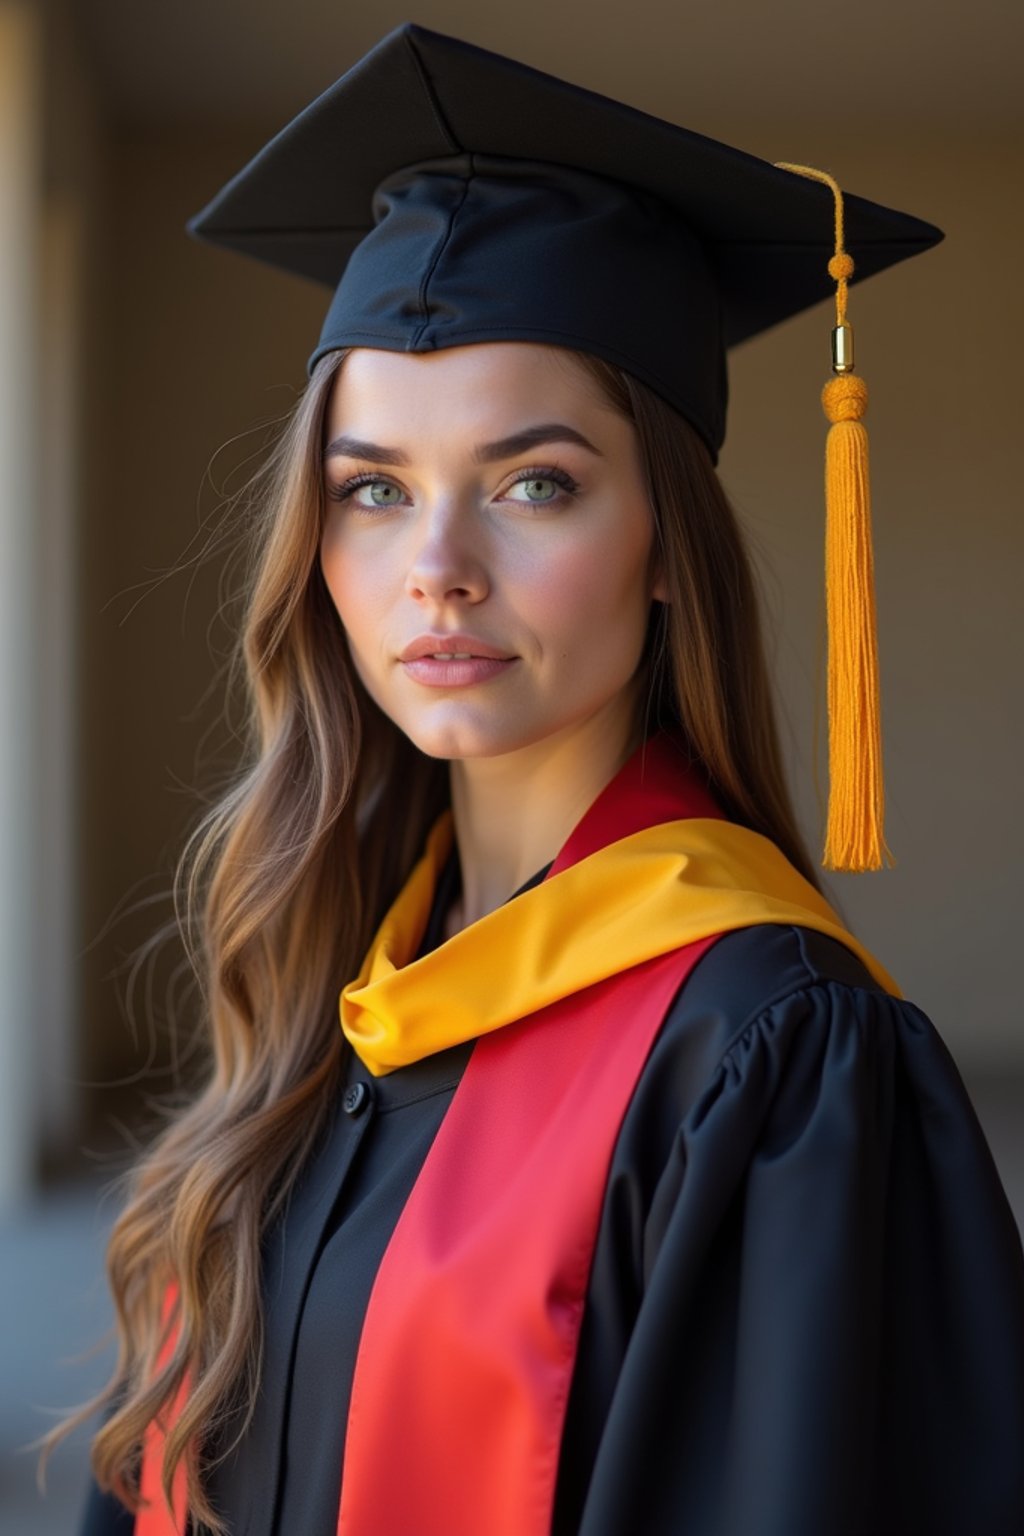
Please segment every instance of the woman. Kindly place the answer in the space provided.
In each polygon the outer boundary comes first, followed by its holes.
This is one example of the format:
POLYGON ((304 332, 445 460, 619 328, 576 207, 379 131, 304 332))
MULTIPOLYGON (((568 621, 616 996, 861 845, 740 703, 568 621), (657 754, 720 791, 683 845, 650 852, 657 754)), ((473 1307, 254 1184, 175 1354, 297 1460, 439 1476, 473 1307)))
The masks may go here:
MULTIPOLYGON (((287 129, 192 224, 194 232, 338 282, 303 395, 262 481, 266 516, 242 645, 254 720, 248 773, 195 835, 182 875, 212 1038, 209 1084, 144 1159, 109 1250, 122 1347, 96 1446, 85 1532, 192 1532, 613 1536, 802 1536, 1017 1532, 1024 1514, 1024 1266, 1019 1235, 969 1098, 940 1035, 826 903, 796 828, 781 768, 750 568, 714 466, 724 430, 724 346, 821 297, 820 273, 776 281, 824 204, 820 187, 424 28, 402 26, 287 129), (343 142, 352 156, 351 186, 325 175, 343 142), (763 235, 756 274, 728 252, 763 235), (352 233, 368 183, 375 222, 352 233), (711 217, 732 230, 709 260, 711 217), (675 205, 652 183, 686 182, 675 205)), ((874 270, 939 238, 930 225, 848 198, 851 223, 879 230, 874 270)))

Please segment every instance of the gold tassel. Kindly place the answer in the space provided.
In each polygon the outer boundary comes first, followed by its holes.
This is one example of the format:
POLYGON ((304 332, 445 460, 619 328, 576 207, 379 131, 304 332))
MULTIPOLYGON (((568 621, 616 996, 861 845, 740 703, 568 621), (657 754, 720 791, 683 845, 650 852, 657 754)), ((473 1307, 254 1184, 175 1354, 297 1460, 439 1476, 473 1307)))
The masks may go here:
POLYGON ((827 268, 836 282, 836 325, 832 333, 833 377, 823 386, 822 403, 831 425, 827 436, 825 462, 826 520, 826 584, 828 639, 829 799, 823 866, 852 873, 873 870, 895 862, 885 842, 883 830, 884 800, 867 431, 862 421, 867 405, 867 385, 853 373, 853 337, 846 319, 847 284, 855 265, 843 248, 842 190, 828 172, 777 161, 777 167, 816 179, 832 187, 835 203, 835 252, 827 268))

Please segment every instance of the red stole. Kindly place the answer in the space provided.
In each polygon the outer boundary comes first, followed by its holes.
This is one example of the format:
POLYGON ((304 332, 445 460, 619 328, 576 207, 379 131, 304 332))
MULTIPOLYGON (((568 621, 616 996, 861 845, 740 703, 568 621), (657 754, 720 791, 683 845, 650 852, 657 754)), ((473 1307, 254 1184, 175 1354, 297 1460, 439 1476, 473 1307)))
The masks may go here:
MULTIPOLYGON (((695 963, 720 935, 714 934, 610 977, 480 1037, 385 1253, 370 1298, 357 1357, 345 1444, 338 1536, 543 1536, 550 1528, 562 1430, 608 1170, 622 1118, 667 1008, 695 963)), ((722 812, 682 761, 662 749, 635 755, 584 815, 548 873, 547 879, 608 843, 658 823, 691 816, 722 817, 722 812)))
MULTIPOLYGON (((720 935, 715 933, 629 968, 480 1037, 389 1243, 373 1286, 358 1351, 345 1439, 338 1536, 545 1536, 550 1527, 562 1430, 607 1175, 622 1118, 666 1011, 691 969, 720 935)), ((547 879, 613 841, 666 821, 724 815, 694 771, 664 741, 639 749, 585 813, 551 867, 547 879)), ((154 1423, 146 1437, 136 1536, 184 1536, 183 1478, 175 1478, 175 1517, 166 1509, 159 1483, 166 1427, 154 1423)))

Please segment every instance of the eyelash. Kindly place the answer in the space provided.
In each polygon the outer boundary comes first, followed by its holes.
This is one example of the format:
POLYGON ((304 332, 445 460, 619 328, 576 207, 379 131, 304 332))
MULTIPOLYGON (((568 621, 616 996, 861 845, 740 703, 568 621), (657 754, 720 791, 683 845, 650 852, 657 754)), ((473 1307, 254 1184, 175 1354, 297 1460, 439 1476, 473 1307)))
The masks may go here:
MULTIPOLYGON (((535 466, 520 471, 509 486, 533 479, 551 480, 562 488, 564 494, 571 497, 578 494, 579 484, 567 471, 558 466, 535 466)), ((328 486, 326 493, 329 500, 340 503, 346 502, 361 485, 377 483, 396 484, 391 478, 370 472, 360 472, 337 486, 328 486)), ((360 504, 358 511, 372 516, 394 510, 395 503, 375 508, 360 504)), ((557 504, 561 498, 557 497, 547 501, 532 503, 535 507, 549 507, 557 504)), ((532 505, 528 501, 519 505, 532 505)))

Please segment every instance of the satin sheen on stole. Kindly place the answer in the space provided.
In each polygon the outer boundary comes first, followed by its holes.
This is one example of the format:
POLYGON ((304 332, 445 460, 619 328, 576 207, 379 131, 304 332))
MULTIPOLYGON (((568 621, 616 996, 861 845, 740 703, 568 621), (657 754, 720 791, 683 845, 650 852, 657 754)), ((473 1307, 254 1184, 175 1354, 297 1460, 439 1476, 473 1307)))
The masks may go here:
MULTIPOLYGON (((581 818, 541 883, 498 910, 506 915, 561 874, 610 846, 666 823, 701 817, 699 846, 713 849, 716 821, 725 847, 754 850, 731 909, 727 898, 736 863, 711 872, 706 902, 697 879, 689 905, 707 909, 678 927, 696 936, 642 959, 505 1022, 486 1021, 382 1259, 369 1300, 357 1354, 344 1446, 338 1536, 545 1536, 550 1528, 562 1430, 608 1170, 622 1118, 666 1011, 694 965, 724 930, 760 921, 802 922, 843 939, 895 996, 896 984, 768 840, 730 823, 675 744, 658 734, 639 748, 581 818)), ((455 953, 469 928, 412 965, 450 832, 437 823, 420 862, 379 929, 360 976, 341 997, 362 999, 349 1037, 361 1056, 359 1030, 369 1018, 365 1060, 378 1075, 396 1066, 371 1051, 397 1044, 376 1032, 373 995, 408 995, 415 973, 431 974, 450 957, 452 987, 459 987, 455 953)), ((154 1424, 143 1448, 142 1491, 148 1502, 136 1519, 136 1536, 184 1536, 184 1489, 176 1478, 173 1518, 158 1483, 165 1431, 154 1424)), ((493 991, 515 990, 515 947, 494 952, 493 991)), ((589 913, 568 905, 560 912, 566 941, 585 931, 589 913)), ((434 1049, 463 1036, 457 1023, 434 1049)), ((545 935, 551 955, 558 951, 558 932, 545 935)))
POLYGON ((343 1536, 541 1536, 550 1529, 561 1434, 609 1162, 622 1118, 659 1024, 690 969, 718 936, 711 936, 596 984, 479 1040, 389 1244, 372 1290, 356 1362, 347 1431, 338 1531, 343 1536))

